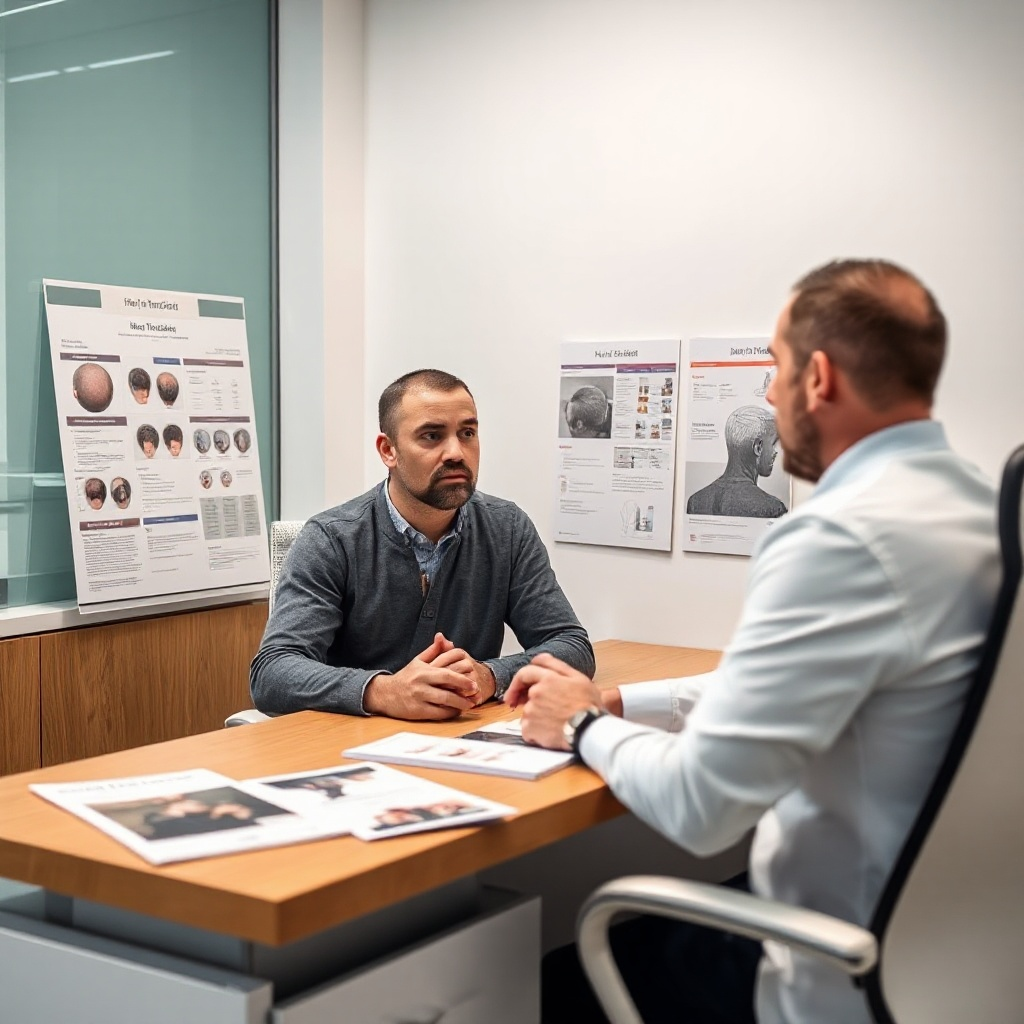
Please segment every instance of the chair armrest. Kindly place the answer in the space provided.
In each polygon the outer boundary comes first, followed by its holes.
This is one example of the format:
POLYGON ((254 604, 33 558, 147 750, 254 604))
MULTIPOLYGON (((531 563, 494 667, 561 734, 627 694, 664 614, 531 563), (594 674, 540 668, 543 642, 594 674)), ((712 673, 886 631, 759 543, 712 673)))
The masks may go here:
POLYGON ((817 958, 853 976, 867 973, 877 962, 877 942, 870 931, 822 913, 795 907, 717 885, 657 876, 631 876, 609 882, 597 889, 584 903, 577 922, 578 949, 586 974, 612 1024, 643 1024, 615 966, 608 940, 608 929, 614 916, 623 912, 653 914, 716 928, 753 939, 777 941, 817 958))
POLYGON ((265 714, 255 709, 247 709, 232 714, 225 720, 224 725, 225 728, 256 723, 269 720, 274 716, 265 714))

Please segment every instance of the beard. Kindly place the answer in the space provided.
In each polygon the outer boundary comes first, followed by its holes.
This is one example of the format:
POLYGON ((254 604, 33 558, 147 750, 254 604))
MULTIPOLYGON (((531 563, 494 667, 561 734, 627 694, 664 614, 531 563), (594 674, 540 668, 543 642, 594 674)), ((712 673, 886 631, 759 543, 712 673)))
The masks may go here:
POLYGON ((410 490, 410 494, 424 504, 438 510, 450 511, 462 507, 472 496, 475 491, 475 482, 468 467, 460 463, 451 463, 443 466, 436 472, 427 487, 419 492, 410 490), (468 479, 460 481, 441 481, 441 477, 456 471, 466 472, 468 479))
POLYGON ((783 469, 797 478, 815 484, 825 470, 822 461, 820 431, 807 412, 805 399, 800 395, 791 411, 790 431, 793 436, 791 442, 783 444, 783 469))

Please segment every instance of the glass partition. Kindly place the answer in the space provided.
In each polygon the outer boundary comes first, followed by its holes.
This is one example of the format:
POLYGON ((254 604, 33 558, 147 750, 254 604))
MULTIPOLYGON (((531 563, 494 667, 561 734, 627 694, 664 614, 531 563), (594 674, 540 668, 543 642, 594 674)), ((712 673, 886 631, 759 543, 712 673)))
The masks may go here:
POLYGON ((271 0, 8 0, 0 5, 0 170, 4 186, 0 215, 0 366, 0 607, 75 598, 69 527, 41 286, 43 278, 242 296, 245 304, 266 508, 273 518, 274 428, 271 394, 272 340, 272 118, 271 0))

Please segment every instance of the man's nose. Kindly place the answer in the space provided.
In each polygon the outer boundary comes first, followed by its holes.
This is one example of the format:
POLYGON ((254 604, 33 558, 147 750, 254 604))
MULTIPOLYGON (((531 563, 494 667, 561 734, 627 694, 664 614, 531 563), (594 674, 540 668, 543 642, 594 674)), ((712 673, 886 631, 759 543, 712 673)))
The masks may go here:
POLYGON ((444 462, 460 462, 464 461, 464 451, 461 439, 456 435, 451 435, 446 441, 443 451, 444 462))

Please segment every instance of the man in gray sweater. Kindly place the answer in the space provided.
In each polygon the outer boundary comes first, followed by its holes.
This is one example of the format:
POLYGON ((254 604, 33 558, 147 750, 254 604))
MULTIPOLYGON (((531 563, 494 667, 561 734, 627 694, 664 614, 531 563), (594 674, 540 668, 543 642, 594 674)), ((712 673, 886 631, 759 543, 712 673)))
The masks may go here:
POLYGON ((462 380, 438 370, 418 370, 399 378, 384 391, 379 402, 380 433, 375 446, 390 475, 371 491, 309 519, 289 552, 275 595, 273 610, 250 672, 250 686, 255 707, 271 714, 311 709, 353 714, 376 714, 411 720, 452 718, 493 697, 501 697, 516 671, 538 654, 548 652, 591 677, 595 669, 592 645, 556 580, 545 549, 530 519, 515 504, 475 491, 480 456, 476 402, 462 380), (525 651, 500 658, 505 622, 511 627, 525 651))

